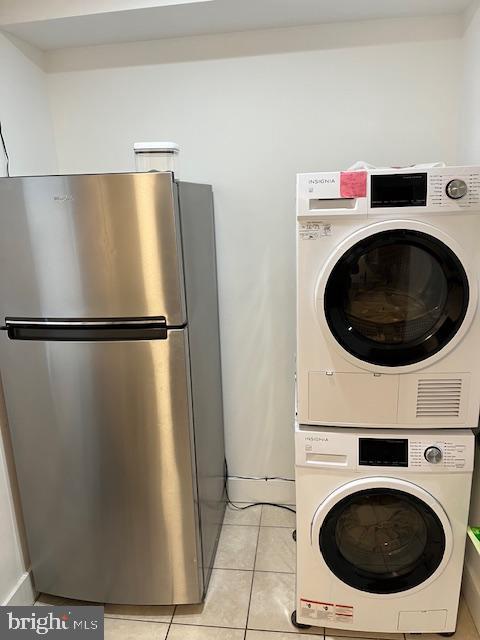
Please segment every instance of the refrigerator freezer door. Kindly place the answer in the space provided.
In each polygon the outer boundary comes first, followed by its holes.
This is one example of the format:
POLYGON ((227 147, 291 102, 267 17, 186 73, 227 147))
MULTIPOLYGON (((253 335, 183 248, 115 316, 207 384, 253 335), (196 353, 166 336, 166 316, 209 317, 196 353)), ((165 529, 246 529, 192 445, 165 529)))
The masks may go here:
POLYGON ((51 318, 96 318, 165 316, 168 326, 180 326, 186 322, 180 236, 176 189, 170 173, 116 174, 10 178, 0 181, 0 316, 51 318))
POLYGON ((93 601, 138 604, 160 604, 199 602, 203 594, 201 550, 197 505, 191 418, 187 331, 169 330, 167 339, 107 342, 84 342, 11 340, 5 331, 0 332, 0 353, 4 388, 36 590, 62 596, 93 601))

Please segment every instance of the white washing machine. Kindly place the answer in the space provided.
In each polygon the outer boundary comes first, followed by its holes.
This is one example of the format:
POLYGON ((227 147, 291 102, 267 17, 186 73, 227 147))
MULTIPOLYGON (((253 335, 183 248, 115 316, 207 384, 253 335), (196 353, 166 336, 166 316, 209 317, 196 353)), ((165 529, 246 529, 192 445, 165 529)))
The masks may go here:
POLYGON ((297 183, 297 313, 298 317, 297 372, 298 420, 301 424, 339 426, 420 428, 452 427, 476 427, 479 415, 480 361, 480 325, 477 309, 478 286, 477 277, 480 267, 480 167, 449 167, 436 168, 300 174, 297 183))
POLYGON ((463 564, 474 453, 474 439, 470 430, 398 430, 310 429, 296 427, 297 552, 297 588, 296 623, 346 630, 385 633, 404 632, 450 633, 455 630, 463 564))

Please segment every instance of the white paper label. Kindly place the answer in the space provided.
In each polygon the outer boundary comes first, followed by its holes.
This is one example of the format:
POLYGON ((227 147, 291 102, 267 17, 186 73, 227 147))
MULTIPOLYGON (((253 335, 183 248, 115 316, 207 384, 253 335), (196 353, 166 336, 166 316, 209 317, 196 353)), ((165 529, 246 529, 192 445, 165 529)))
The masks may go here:
POLYGON ((318 238, 323 236, 327 236, 331 235, 332 230, 331 225, 322 222, 312 221, 307 221, 299 224, 299 238, 302 240, 314 240, 318 238))

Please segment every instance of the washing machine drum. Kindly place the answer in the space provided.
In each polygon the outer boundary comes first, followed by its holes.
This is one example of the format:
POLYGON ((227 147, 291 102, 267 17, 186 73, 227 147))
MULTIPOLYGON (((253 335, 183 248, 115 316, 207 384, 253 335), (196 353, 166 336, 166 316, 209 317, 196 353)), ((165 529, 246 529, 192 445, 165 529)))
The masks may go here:
POLYGON ((393 367, 417 363, 437 353, 453 338, 463 323, 469 303, 469 287, 466 272, 456 254, 444 243, 431 235, 411 229, 396 229, 376 233, 351 246, 336 263, 327 280, 324 299, 324 313, 331 332, 342 347, 357 358, 373 364, 393 367))
POLYGON ((411 589, 426 581, 439 567, 445 554, 446 538, 441 522, 430 506, 415 496, 399 490, 380 488, 360 491, 352 494, 337 503, 326 516, 319 534, 320 550, 326 563, 334 574, 349 586, 372 593, 397 593, 411 589))

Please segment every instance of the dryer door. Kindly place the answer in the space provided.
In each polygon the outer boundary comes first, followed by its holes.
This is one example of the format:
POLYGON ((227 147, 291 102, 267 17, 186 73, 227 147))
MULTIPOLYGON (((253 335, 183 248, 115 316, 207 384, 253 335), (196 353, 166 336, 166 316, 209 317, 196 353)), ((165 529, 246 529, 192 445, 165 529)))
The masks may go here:
POLYGON ((423 229, 436 231, 425 224, 397 221, 373 225, 351 239, 341 247, 324 275, 322 286, 317 291, 317 310, 325 319, 329 330, 339 345, 357 360, 382 367, 404 367, 425 361, 444 349, 467 323, 466 315, 473 298, 468 276, 460 258, 446 238, 440 239, 441 234, 426 233, 423 229))
POLYGON ((373 594, 403 594, 425 586, 442 572, 449 559, 452 548, 452 533, 448 518, 440 505, 429 493, 409 482, 388 478, 375 477, 351 482, 331 494, 317 510, 312 526, 312 544, 318 548, 323 560, 334 575, 350 587, 373 594))

